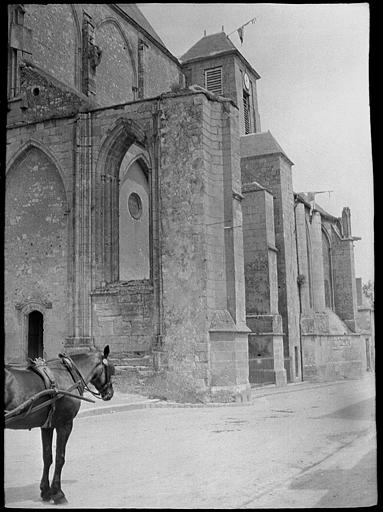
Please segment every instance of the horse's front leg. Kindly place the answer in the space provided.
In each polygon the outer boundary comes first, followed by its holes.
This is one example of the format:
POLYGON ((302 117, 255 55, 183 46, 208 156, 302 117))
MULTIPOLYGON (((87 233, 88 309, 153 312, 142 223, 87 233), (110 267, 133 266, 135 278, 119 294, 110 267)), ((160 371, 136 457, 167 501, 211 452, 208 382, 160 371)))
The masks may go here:
POLYGON ((51 493, 49 483, 49 470, 52 463, 52 446, 53 428, 41 428, 42 449, 43 455, 43 464, 44 462, 42 478, 40 483, 41 497, 44 501, 49 501, 51 498, 51 493))
POLYGON ((61 488, 61 474, 63 466, 65 462, 65 455, 66 445, 69 437, 72 430, 73 424, 73 420, 61 426, 56 428, 57 435, 56 444, 56 452, 55 469, 53 478, 51 486, 51 497, 54 501, 55 504, 66 503, 67 501, 63 492, 61 488))

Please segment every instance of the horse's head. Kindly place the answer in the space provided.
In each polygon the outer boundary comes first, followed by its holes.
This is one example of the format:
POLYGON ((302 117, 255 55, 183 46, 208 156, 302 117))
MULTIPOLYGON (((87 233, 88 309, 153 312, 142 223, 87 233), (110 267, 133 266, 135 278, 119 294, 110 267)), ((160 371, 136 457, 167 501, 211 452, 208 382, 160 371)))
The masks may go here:
POLYGON ((91 382, 94 386, 99 392, 103 400, 110 400, 113 396, 114 392, 111 377, 115 374, 115 369, 112 363, 108 359, 109 351, 109 345, 105 346, 103 354, 100 352, 100 360, 98 365, 96 366, 94 374, 91 379, 91 382))

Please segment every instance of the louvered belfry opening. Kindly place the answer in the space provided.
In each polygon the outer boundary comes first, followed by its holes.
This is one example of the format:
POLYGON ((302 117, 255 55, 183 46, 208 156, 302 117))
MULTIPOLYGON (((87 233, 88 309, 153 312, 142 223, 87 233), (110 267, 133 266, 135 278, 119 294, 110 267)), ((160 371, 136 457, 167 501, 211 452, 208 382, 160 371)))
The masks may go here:
POLYGON ((247 94, 244 90, 243 94, 243 98, 244 116, 244 120, 245 134, 249 134, 250 132, 250 107, 249 94, 247 94))
POLYGON ((213 93, 218 95, 222 95, 222 67, 217 67, 211 69, 205 70, 205 88, 209 91, 213 93))

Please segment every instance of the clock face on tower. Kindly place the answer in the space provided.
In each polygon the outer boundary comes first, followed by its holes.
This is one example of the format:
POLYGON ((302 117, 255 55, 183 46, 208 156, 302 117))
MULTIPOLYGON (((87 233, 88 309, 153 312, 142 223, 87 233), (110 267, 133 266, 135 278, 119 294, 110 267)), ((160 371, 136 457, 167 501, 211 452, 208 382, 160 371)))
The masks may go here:
POLYGON ((248 89, 249 91, 250 83, 249 78, 246 72, 244 75, 244 85, 247 91, 248 89))

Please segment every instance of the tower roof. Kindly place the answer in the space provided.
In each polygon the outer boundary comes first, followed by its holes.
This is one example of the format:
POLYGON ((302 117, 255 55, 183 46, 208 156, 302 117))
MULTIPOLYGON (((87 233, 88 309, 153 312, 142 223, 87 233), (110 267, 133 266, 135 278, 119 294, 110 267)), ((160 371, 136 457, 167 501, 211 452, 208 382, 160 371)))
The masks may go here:
POLYGON ((235 54, 254 75, 257 79, 261 77, 249 63, 242 54, 235 46, 226 34, 225 32, 221 32, 205 36, 196 43, 179 59, 182 65, 194 61, 203 60, 230 53, 235 54))
POLYGON ((196 43, 180 58, 181 62, 185 62, 194 59, 210 57, 214 56, 218 54, 232 50, 236 50, 236 48, 224 32, 221 32, 205 36, 196 43))
POLYGON ((241 136, 240 145, 241 157, 258 156, 276 154, 282 154, 292 165, 293 163, 288 157, 285 152, 273 136, 270 131, 265 132, 259 132, 241 136))

